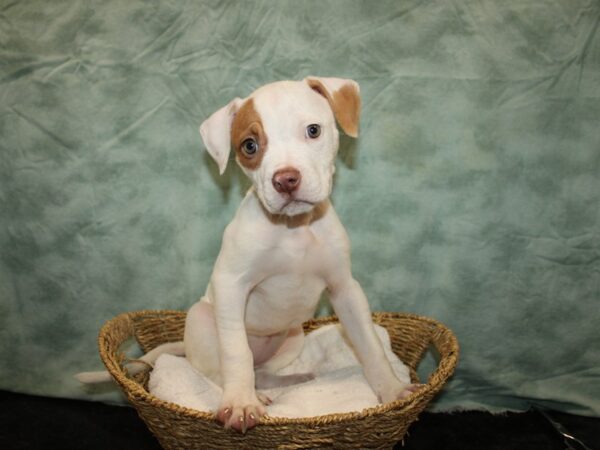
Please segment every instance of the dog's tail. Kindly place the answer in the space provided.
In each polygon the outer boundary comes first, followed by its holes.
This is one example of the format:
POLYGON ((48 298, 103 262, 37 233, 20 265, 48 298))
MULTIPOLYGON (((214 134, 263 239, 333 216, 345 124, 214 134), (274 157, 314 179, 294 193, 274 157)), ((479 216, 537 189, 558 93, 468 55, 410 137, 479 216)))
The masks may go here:
MULTIPOLYGON (((138 373, 145 369, 148 365, 153 365, 157 358, 164 353, 179 356, 185 356, 184 341, 163 344, 153 349, 140 358, 125 365, 130 375, 133 375, 138 373)), ((94 384, 107 382, 113 379, 108 371, 98 371, 96 372, 83 372, 73 375, 80 382, 84 384, 94 384)))

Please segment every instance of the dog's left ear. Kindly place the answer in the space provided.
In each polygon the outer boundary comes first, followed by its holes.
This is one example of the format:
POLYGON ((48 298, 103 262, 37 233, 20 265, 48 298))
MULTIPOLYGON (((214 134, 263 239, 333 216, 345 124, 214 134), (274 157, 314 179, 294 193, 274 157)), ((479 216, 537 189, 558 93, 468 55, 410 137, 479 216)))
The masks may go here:
POLYGON ((200 125, 200 133, 208 152, 218 165, 221 176, 226 168, 231 148, 231 139, 230 135, 232 122, 242 102, 241 98, 236 98, 214 113, 200 125))
POLYGON ((352 137, 356 138, 358 135, 361 102, 360 97, 360 91, 358 83, 349 79, 322 77, 308 77, 304 79, 312 89, 327 99, 332 110, 339 125, 346 134, 352 137))

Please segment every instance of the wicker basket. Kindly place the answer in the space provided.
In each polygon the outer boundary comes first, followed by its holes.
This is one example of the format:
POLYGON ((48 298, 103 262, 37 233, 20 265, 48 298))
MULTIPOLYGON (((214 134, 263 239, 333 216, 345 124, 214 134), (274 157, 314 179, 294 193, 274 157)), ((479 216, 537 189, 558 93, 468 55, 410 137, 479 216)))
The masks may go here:
MULTIPOLYGON (((407 429, 429 402, 441 389, 454 370, 458 358, 459 348, 456 338, 450 330, 435 320, 419 316, 396 313, 373 313, 373 320, 388 330, 394 351, 409 368, 416 382, 416 367, 428 348, 432 345, 440 356, 439 363, 423 388, 409 398, 352 413, 331 414, 317 417, 297 419, 266 417, 261 420, 260 424, 243 435, 231 430, 225 430, 216 420, 214 414, 193 410, 163 401, 151 395, 146 388, 150 369, 131 378, 122 365, 127 360, 120 347, 128 338, 135 337, 145 352, 165 342, 180 341, 183 335, 185 313, 177 311, 141 311, 122 314, 106 323, 100 331, 99 344, 101 358, 111 374, 162 446, 167 449, 256 449, 355 448, 391 448, 402 439, 407 429)), ((305 333, 324 325, 337 322, 335 316, 313 320, 305 324, 305 333)))

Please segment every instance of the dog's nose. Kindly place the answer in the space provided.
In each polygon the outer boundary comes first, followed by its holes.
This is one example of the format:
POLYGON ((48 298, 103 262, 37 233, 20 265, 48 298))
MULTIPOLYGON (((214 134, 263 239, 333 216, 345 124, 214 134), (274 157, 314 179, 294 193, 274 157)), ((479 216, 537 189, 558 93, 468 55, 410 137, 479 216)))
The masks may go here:
POLYGON ((294 192, 300 186, 301 180, 301 175, 299 171, 295 169, 291 168, 286 168, 276 172, 273 176, 272 183, 276 191, 280 193, 286 193, 290 194, 294 192))

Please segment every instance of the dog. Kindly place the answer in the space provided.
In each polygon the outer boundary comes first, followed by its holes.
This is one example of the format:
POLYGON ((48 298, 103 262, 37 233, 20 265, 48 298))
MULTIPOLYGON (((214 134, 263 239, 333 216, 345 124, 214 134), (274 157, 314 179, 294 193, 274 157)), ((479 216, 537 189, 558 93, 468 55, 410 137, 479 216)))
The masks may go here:
MULTIPOLYGON (((207 150, 223 175, 233 148, 238 165, 251 181, 251 186, 231 222, 225 229, 220 250, 205 295, 190 308, 186 318, 183 342, 166 344, 151 351, 142 358, 145 362, 153 362, 158 355, 165 352, 184 355, 192 365, 223 388, 223 396, 216 417, 224 426, 244 433, 260 421, 269 400, 256 389, 300 383, 314 377, 309 373, 280 376, 277 371, 292 362, 302 350, 304 336, 302 324, 313 317, 322 293, 326 290, 331 303, 362 366, 367 380, 381 403, 409 397, 420 386, 399 381, 393 372, 373 327, 368 301, 360 285, 352 276, 349 239, 330 201, 339 136, 336 124, 350 137, 358 137, 361 99, 358 84, 352 79, 309 77, 299 81, 281 81, 265 85, 245 98, 236 98, 214 113, 200 125, 200 133, 207 150)), ((85 372, 77 377, 84 382, 98 382, 102 377, 85 372)))

